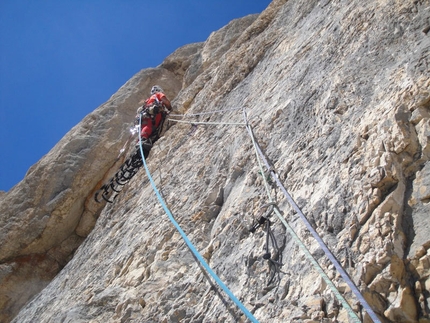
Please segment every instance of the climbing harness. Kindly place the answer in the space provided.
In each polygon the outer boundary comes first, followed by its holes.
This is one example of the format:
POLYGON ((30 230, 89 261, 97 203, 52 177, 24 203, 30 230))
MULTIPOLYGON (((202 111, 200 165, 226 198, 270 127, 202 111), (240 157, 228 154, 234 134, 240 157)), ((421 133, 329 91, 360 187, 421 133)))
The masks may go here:
MULTIPOLYGON (((247 125, 246 127, 253 143, 261 173, 264 173, 260 158, 263 160, 273 179, 284 194, 289 202, 304 222, 308 229, 320 245, 320 246, 326 255, 334 265, 374 322, 375 323, 380 323, 379 319, 345 271, 311 225, 280 181, 275 171, 273 166, 268 163, 267 159, 263 153, 255 138, 252 128, 249 124, 245 109, 243 109, 244 121, 245 119, 247 125)), ((275 209, 275 213, 280 220, 284 225, 310 261, 311 261, 324 280, 355 322, 361 322, 357 315, 350 306, 349 304, 339 292, 332 282, 294 231, 286 221, 279 211, 275 209)), ((267 193, 271 201, 270 190, 267 183, 265 182, 267 193)))
POLYGON ((276 275, 280 283, 280 269, 282 266, 282 253, 279 248, 275 237, 271 227, 272 222, 268 219, 273 211, 274 207, 278 208, 277 207, 276 203, 272 202, 261 207, 261 211, 258 218, 254 222, 252 226, 248 232, 255 233, 257 229, 261 226, 265 225, 266 239, 265 248, 265 252, 263 255, 263 259, 267 260, 269 264, 270 272, 269 278, 267 286, 271 285, 276 275), (274 258, 273 258, 269 248, 269 241, 270 241, 275 252, 274 258))
POLYGON ((216 282, 224 291, 230 298, 242 311, 251 322, 258 323, 258 321, 252 314, 234 295, 209 266, 204 259, 200 254, 177 222, 174 218, 157 188, 146 163, 144 151, 142 147, 142 141, 139 135, 139 147, 143 163, 147 176, 156 195, 160 203, 168 216, 170 221, 175 227, 193 254, 199 261, 200 263, 216 282))

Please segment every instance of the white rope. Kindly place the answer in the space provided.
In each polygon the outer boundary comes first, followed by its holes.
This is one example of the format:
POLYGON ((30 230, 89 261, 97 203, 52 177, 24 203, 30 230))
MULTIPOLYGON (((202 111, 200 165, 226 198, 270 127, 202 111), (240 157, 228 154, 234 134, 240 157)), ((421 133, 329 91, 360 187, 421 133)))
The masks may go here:
POLYGON ((167 120, 181 123, 192 124, 210 125, 233 125, 242 126, 246 126, 246 124, 244 123, 232 123, 214 122, 200 122, 188 121, 172 119, 167 119, 167 120))
POLYGON ((206 115, 212 114, 229 111, 241 110, 243 108, 229 108, 231 109, 218 110, 206 112, 190 114, 169 114, 170 116, 187 117, 195 116, 206 115))

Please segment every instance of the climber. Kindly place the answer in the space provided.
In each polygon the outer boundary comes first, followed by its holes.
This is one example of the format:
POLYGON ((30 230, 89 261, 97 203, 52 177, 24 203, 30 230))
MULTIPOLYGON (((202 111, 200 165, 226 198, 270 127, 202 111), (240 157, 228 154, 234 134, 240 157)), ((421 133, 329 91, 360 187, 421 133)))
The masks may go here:
POLYGON ((147 100, 143 100, 138 104, 144 104, 137 109, 136 124, 139 124, 139 119, 141 114, 141 118, 140 122, 141 124, 140 134, 144 151, 148 152, 152 147, 153 142, 158 139, 158 133, 155 132, 160 126, 164 120, 165 116, 172 111, 172 107, 164 92, 160 86, 154 85, 151 89, 151 95, 147 100))

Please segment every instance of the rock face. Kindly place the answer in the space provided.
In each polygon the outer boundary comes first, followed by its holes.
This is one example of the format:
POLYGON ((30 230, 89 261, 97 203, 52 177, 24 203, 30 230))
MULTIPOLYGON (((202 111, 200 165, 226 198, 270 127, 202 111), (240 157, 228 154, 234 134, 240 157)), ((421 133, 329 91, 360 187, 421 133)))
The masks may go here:
MULTIPOLYGON (((224 123, 207 125, 170 122, 163 137, 155 144, 147 161, 150 173, 174 217, 213 270, 260 322, 349 322, 348 314, 280 221, 271 216, 271 226, 278 248, 271 246, 270 253, 283 264, 268 286, 274 268, 263 257, 267 234, 259 228, 253 235, 248 229, 272 195, 286 220, 359 316, 357 300, 280 191, 260 170, 250 137, 243 126, 226 123, 244 123, 241 108, 245 107, 256 138, 291 196, 348 273, 381 322, 430 322, 430 227, 428 219, 430 195, 430 68, 430 1, 290 1, 274 1, 259 15, 236 20, 214 33, 205 42, 181 47, 156 68, 140 71, 113 96, 68 133, 44 158, 31 168, 24 180, 0 198, 0 305, 2 322, 62 322, 245 322, 244 315, 200 266, 168 219, 143 169, 128 183, 113 204, 95 204, 93 194, 109 178, 125 158, 117 154, 129 137, 128 129, 139 101, 147 94, 152 83, 163 86, 178 112, 188 115, 182 121, 224 123)), ((372 322, 368 314, 363 310, 364 322, 372 322)))

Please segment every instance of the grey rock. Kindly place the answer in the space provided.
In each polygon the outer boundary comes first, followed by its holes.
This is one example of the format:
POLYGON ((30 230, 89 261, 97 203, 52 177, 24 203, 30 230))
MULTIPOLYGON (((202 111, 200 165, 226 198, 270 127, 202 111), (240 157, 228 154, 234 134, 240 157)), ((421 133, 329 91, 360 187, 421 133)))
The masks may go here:
MULTIPOLYGON (((130 181, 112 204, 97 205, 91 202, 95 190, 112 175, 122 160, 116 161, 118 151, 127 139, 127 127, 139 101, 154 80, 169 91, 177 111, 189 114, 225 111, 184 120, 229 123, 244 122, 241 108, 245 108, 256 138, 293 199, 345 269, 382 322, 413 322, 429 320, 430 262, 427 217, 429 170, 428 130, 430 103, 428 60, 428 1, 386 3, 367 1, 274 1, 260 15, 239 20, 212 34, 205 43, 186 46, 173 53, 159 68, 141 71, 108 101, 69 132, 50 153, 31 169, 23 182, 1 197, 0 241, 1 261, 0 273, 2 321, 29 322, 87 321, 92 322, 238 322, 246 319, 196 261, 175 229, 142 170, 130 181), (28 274, 28 267, 33 261, 41 271, 28 274), (51 180, 54 172, 65 172, 61 180, 51 180), (34 281, 33 292, 20 293, 34 281), (52 269, 43 275, 43 267, 52 269)), ((227 125, 189 125, 170 121, 164 136, 155 143, 147 162, 152 176, 173 216, 213 270, 260 322, 349 322, 348 314, 279 220, 272 215, 270 219, 278 247, 270 246, 270 253, 282 260, 281 270, 271 285, 266 286, 272 270, 264 258, 266 237, 260 228, 252 235, 248 230, 272 195, 286 220, 355 310, 357 300, 305 227, 283 194, 270 182, 266 186, 267 170, 260 171, 251 139, 243 127, 227 125)), ((364 322, 370 322, 370 317, 364 312, 364 322)))

